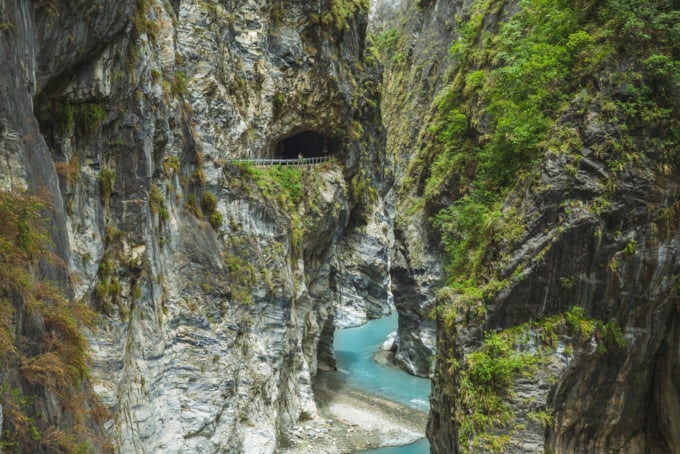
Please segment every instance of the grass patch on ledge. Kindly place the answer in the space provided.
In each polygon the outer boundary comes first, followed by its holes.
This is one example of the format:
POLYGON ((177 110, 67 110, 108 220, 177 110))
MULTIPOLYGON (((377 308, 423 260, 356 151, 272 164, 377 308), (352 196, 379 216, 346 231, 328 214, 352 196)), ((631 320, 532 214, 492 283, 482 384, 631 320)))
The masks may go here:
POLYGON ((302 201, 303 170, 296 166, 290 166, 276 165, 264 167, 258 167, 249 162, 241 162, 233 164, 244 175, 249 177, 256 185, 265 199, 270 200, 276 200, 282 207, 287 208, 291 211, 302 201))

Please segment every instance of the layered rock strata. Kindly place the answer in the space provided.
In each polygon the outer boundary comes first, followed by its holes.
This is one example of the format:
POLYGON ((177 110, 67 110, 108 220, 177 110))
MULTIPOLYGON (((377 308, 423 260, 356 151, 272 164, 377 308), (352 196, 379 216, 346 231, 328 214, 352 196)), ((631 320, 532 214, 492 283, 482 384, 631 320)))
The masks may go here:
POLYGON ((101 321, 89 333, 92 350, 91 383, 111 414, 104 428, 118 452, 275 452, 280 434, 317 413, 310 384, 318 369, 333 368, 332 337, 336 303, 363 298, 379 308, 366 310, 362 317, 383 313, 390 306, 386 222, 376 210, 389 182, 383 176, 383 136, 377 109, 379 75, 376 61, 364 52, 367 5, 363 2, 242 1, 32 2, 18 0, 2 4, 2 55, 7 56, 8 68, 2 75, 2 190, 47 189, 53 199, 55 245, 73 277, 69 291, 101 313, 101 321), (307 130, 320 134, 331 146, 336 159, 325 165, 266 169, 230 162, 236 158, 272 158, 282 140, 307 130))

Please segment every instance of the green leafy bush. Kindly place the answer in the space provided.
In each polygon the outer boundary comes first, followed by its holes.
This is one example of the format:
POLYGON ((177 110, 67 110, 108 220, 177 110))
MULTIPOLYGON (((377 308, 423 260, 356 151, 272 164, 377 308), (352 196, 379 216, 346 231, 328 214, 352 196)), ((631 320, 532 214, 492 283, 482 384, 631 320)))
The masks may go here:
POLYGON ((99 178, 100 188, 102 201, 105 205, 109 202, 113 191, 115 179, 116 175, 115 172, 107 168, 102 168, 100 172, 99 178))
POLYGON ((202 201, 204 209, 208 213, 212 213, 217 209, 217 205, 218 201, 216 195, 211 192, 206 191, 203 195, 202 201))
POLYGON ((219 211, 215 211, 209 215, 209 221, 213 229, 217 230, 222 226, 223 222, 223 216, 219 211))

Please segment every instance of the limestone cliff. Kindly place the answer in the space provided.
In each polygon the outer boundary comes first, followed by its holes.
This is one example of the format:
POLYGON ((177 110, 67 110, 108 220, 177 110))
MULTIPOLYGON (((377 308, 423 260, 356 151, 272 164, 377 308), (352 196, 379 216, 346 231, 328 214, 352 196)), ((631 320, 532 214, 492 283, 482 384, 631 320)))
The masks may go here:
MULTIPOLYGON (((390 310, 389 261, 390 230, 381 200, 390 183, 384 171, 384 136, 378 113, 380 75, 377 62, 366 50, 367 2, 355 0, 189 1, 15 1, 3 2, 0 11, 0 53, 7 65, 1 76, 2 191, 39 190, 50 195, 53 244, 72 278, 56 275, 74 301, 83 301, 99 313, 99 321, 87 331, 91 349, 90 383, 109 412, 96 430, 111 440, 94 449, 122 452, 273 452, 290 426, 316 414, 310 383, 319 368, 333 368, 332 338, 336 305, 348 300, 362 308, 355 322, 390 310), (315 155, 334 154, 334 160, 315 166, 261 168, 231 160, 315 155)), ((44 393, 19 382, 17 390, 45 399, 44 393)), ((41 336, 27 328, 26 336, 38 345, 41 336)), ((54 410, 49 423, 58 424, 60 415, 54 410)), ((13 421, 2 419, 11 430, 13 421)))
MULTIPOLYGON (((679 13, 676 1, 651 5, 616 1, 540 2, 441 0, 437 1, 379 2, 374 14, 382 23, 377 39, 387 68, 384 101, 389 148, 403 161, 396 204, 403 222, 396 221, 395 237, 403 252, 392 275, 396 286, 409 282, 414 295, 431 295, 437 324, 437 356, 428 433, 434 452, 677 452, 678 441, 677 323, 678 229, 678 52, 673 18, 679 13), (434 89, 423 94, 419 88, 426 84, 434 89), (443 42, 423 37, 442 36, 443 42)), ((415 323, 426 323, 422 312, 415 323)))

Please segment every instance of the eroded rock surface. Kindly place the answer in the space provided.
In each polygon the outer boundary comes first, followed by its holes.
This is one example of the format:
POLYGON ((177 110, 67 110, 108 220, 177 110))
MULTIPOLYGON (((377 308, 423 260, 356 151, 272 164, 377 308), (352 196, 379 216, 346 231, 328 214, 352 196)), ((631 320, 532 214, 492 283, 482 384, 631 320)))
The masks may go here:
POLYGON ((316 370, 334 368, 332 345, 336 303, 349 299, 362 308, 370 301, 361 317, 373 317, 389 309, 389 229, 376 213, 388 184, 383 175, 383 133, 377 109, 379 79, 378 63, 365 52, 367 5, 356 1, 339 11, 322 2, 203 1, 5 2, 0 11, 2 53, 9 65, 2 75, 1 121, 2 190, 48 188, 55 207, 55 243, 74 277, 70 291, 100 312, 102 320, 88 333, 92 349, 92 384, 111 414, 104 428, 118 452, 275 452, 282 433, 317 414, 311 386, 316 370), (326 164, 274 170, 233 163, 230 159, 274 157, 283 139, 305 131, 319 133, 336 159, 326 164), (355 241, 366 245, 358 250, 350 244, 355 241))
POLYGON ((428 117, 428 111, 437 93, 446 82, 446 74, 450 64, 448 45, 454 37, 453 14, 460 6, 455 2, 439 1, 433 8, 423 8, 413 1, 380 0, 371 3, 371 30, 379 47, 385 64, 384 83, 385 91, 381 108, 387 134, 386 147, 388 158, 393 169, 395 185, 386 198, 389 211, 394 213, 394 234, 395 240, 391 261, 391 276, 395 307, 399 314, 399 330, 395 345, 397 363, 412 374, 423 376, 431 376, 435 349, 435 328, 430 315, 434 305, 434 292, 444 281, 443 257, 438 235, 431 227, 428 213, 410 209, 411 202, 417 195, 402 191, 400 187, 428 117))
MULTIPOLYGON (((436 317, 437 351, 428 434, 434 452, 676 452, 677 414, 677 380, 670 378, 678 363, 668 353, 677 350, 677 317, 678 236, 676 218, 678 187, 677 165, 669 164, 667 142, 675 130, 672 121, 642 114, 648 101, 651 111, 677 111, 678 105, 664 96, 677 96, 677 83, 658 80, 650 61, 676 58, 664 35, 646 35, 645 46, 633 36, 611 47, 599 66, 576 53, 566 73, 588 72, 592 82, 565 88, 567 76, 556 75, 547 91, 563 89, 567 94, 531 160, 521 164, 498 203, 499 217, 489 216, 472 233, 469 250, 451 248, 465 231, 458 222, 441 218, 475 213, 441 209, 465 205, 466 197, 479 195, 477 186, 493 180, 489 192, 504 190, 492 174, 508 162, 501 159, 478 180, 478 166, 485 161, 465 157, 497 151, 488 140, 507 118, 492 109, 492 102, 513 102, 511 83, 492 100, 488 89, 527 62, 516 51, 537 21, 538 2, 382 1, 372 4, 378 44, 386 66, 383 105, 389 155, 395 169, 396 192, 387 200, 395 205, 395 245, 391 271, 395 304, 401 315, 397 357, 413 371, 426 371, 433 337, 424 334, 431 316, 436 317), (504 357, 487 342, 495 336, 514 336, 511 348, 538 361, 515 375, 507 387, 497 386, 501 361, 483 363, 493 354, 504 357), (566 327, 572 309, 581 308, 588 317, 582 323, 601 323, 585 340, 566 327), (441 265, 447 260, 458 263, 452 287, 445 284, 451 272, 441 265), (462 124, 460 130, 447 129, 458 114, 462 124), (558 316, 561 320, 549 329, 539 324, 558 316), (517 29, 503 28, 518 14, 527 21, 511 22, 517 29), (515 227, 513 233, 496 226, 494 221, 515 227), (541 338, 547 329, 555 336, 549 342, 541 338), (490 239, 482 248, 473 237, 490 239), (460 255, 447 257, 446 246, 460 255)), ((603 4, 588 2, 561 10, 580 24, 567 38, 572 39, 579 33, 593 34, 628 22, 616 13, 605 17, 603 4)), ((501 140, 515 141, 523 126, 513 125, 501 140)), ((635 7, 625 12, 645 23, 648 18, 635 7)), ((530 71, 525 77, 535 82, 539 77, 530 71)), ((533 85, 529 97, 541 92, 533 85)), ((602 51, 605 40, 596 43, 602 51)))

